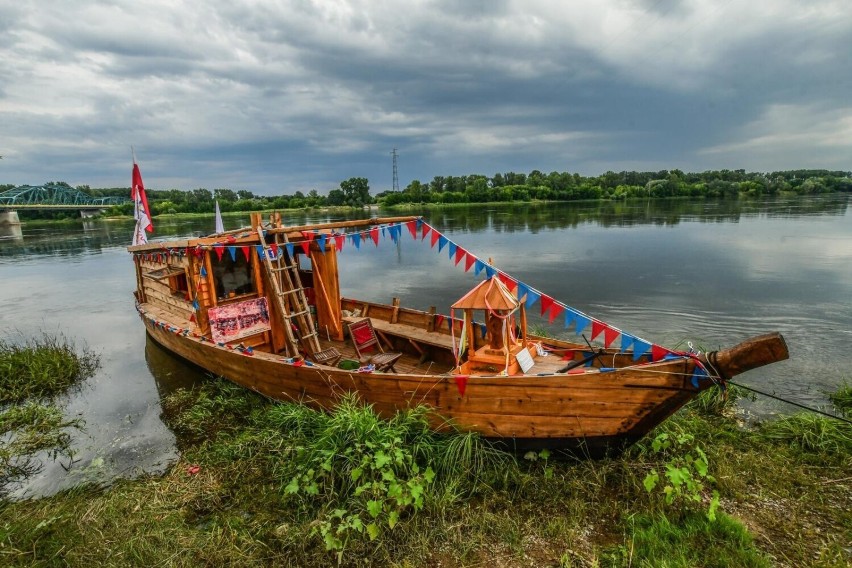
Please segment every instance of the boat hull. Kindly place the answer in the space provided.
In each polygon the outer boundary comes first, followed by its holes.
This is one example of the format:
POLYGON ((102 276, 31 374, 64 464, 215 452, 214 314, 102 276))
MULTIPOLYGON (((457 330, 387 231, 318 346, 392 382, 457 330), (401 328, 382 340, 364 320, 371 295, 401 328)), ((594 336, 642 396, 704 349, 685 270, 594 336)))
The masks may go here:
POLYGON ((611 371, 533 376, 472 376, 360 373, 321 365, 295 364, 282 357, 259 351, 251 353, 225 345, 219 345, 149 317, 141 310, 142 317, 151 338, 166 349, 208 371, 273 399, 296 402, 322 409, 332 409, 345 393, 354 392, 382 416, 389 417, 399 410, 425 404, 432 409, 431 424, 438 430, 457 429, 476 432, 515 450, 550 448, 581 449, 594 456, 605 450, 625 447, 640 438, 713 383, 707 378, 697 380, 695 360, 686 357, 611 371))

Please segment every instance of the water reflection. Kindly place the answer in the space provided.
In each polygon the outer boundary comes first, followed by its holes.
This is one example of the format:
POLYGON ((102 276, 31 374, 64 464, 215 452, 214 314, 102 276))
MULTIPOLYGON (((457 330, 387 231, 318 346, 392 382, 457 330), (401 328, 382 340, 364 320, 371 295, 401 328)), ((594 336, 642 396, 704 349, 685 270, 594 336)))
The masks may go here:
POLYGON ((206 371, 164 349, 146 334, 145 343, 145 360, 147 367, 155 381, 156 387, 160 400, 179 390, 193 387, 201 383, 207 375, 206 371))

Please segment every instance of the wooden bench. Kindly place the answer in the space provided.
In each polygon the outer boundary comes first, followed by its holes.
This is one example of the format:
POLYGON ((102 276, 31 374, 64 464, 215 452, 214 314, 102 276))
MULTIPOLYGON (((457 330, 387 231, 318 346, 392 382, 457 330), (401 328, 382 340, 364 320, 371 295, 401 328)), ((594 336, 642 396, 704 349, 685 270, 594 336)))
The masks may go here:
MULTIPOLYGON (((392 323, 383 320, 371 318, 372 324, 376 332, 390 349, 394 347, 388 336, 393 336, 405 339, 419 352, 421 356, 427 356, 421 345, 424 344, 452 351, 452 337, 448 335, 436 332, 429 332, 425 330, 411 325, 396 323, 392 323)), ((360 316, 356 317, 342 317, 344 323, 348 324, 364 319, 360 316)))

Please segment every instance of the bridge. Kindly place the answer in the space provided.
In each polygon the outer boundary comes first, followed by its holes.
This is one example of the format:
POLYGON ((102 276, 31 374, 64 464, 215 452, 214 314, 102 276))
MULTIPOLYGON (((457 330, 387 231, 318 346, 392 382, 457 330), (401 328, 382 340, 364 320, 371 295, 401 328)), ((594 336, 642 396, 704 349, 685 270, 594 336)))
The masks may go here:
POLYGON ((124 204, 131 201, 126 197, 93 197, 81 191, 65 185, 53 184, 47 184, 40 186, 23 185, 0 193, 0 224, 19 224, 17 210, 80 210, 83 217, 88 217, 102 211, 111 206, 124 204))

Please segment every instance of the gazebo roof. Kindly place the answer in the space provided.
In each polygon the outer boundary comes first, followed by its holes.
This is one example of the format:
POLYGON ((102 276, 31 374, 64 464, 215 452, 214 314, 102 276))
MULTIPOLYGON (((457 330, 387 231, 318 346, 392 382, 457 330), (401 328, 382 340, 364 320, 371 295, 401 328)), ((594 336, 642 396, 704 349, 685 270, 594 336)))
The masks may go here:
POLYGON ((451 306, 454 309, 510 310, 511 311, 517 309, 520 303, 511 291, 494 275, 491 279, 484 280, 451 306))

